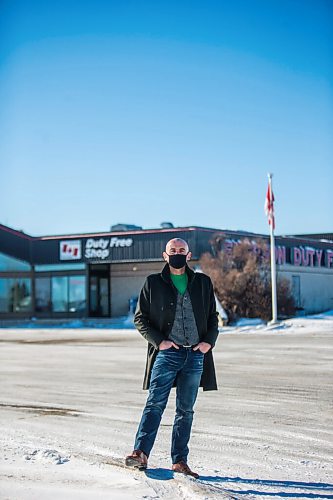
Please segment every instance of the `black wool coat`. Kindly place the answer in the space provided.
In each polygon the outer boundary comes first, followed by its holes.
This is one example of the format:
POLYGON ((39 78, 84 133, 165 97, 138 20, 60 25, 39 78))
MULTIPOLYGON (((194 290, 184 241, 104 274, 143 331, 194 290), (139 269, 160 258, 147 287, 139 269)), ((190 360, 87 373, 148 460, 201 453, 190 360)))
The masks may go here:
MULTIPOLYGON (((177 290, 171 280, 169 264, 166 264, 161 273, 156 273, 148 276, 140 292, 134 318, 134 323, 139 332, 148 342, 147 357, 143 385, 143 389, 149 389, 152 368, 158 352, 158 347, 161 341, 168 339, 175 317, 177 298, 177 290)), ((195 273, 186 263, 186 271, 188 275, 188 289, 200 340, 209 343, 213 348, 218 336, 218 316, 211 278, 202 272, 195 273)), ((217 390, 217 385, 212 350, 211 348, 204 356, 204 363, 200 386, 204 391, 217 390)))

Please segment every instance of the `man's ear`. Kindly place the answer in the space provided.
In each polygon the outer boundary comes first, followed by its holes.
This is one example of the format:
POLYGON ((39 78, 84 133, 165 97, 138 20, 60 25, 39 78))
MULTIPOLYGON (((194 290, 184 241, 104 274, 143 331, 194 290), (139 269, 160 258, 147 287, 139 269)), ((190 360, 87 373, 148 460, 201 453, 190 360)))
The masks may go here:
POLYGON ((163 258, 167 263, 168 261, 167 260, 167 256, 166 252, 164 252, 162 254, 163 258))
POLYGON ((186 257, 187 262, 188 261, 191 260, 192 256, 192 252, 188 252, 187 256, 186 257))

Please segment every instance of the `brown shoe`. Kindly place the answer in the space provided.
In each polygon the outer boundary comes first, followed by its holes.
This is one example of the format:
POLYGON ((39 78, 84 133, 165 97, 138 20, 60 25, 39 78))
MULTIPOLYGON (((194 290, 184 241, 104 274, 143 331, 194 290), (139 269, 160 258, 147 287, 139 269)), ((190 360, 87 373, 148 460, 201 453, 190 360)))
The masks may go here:
POLYGON ((125 465, 133 468, 137 468, 141 470, 147 468, 148 459, 144 452, 140 450, 134 450, 132 453, 125 458, 125 465))
POLYGON ((186 462, 182 461, 179 462, 172 465, 172 470, 175 472, 182 473, 186 475, 189 475, 197 479, 198 477, 199 479, 199 474, 196 473, 192 471, 189 467, 186 462))

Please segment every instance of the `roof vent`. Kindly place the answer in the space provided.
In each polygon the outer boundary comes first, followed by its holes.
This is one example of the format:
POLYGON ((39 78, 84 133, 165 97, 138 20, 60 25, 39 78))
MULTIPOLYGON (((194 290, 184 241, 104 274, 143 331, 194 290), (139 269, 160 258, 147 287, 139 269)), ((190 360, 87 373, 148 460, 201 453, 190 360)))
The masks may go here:
POLYGON ((166 229, 169 228, 174 228, 174 227, 173 223, 169 222, 163 222, 159 225, 161 225, 161 227, 166 229))
POLYGON ((118 224, 113 225, 110 227, 110 231, 128 231, 137 230, 141 230, 144 229, 140 226, 135 225, 131 224, 118 223, 118 224))

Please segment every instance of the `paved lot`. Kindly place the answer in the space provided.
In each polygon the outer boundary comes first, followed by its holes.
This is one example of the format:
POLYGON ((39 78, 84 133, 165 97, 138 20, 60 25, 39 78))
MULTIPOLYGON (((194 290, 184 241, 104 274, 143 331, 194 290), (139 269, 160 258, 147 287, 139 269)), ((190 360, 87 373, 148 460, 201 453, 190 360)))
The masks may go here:
POLYGON ((8 498, 38 498, 36 491, 44 491, 44 499, 53 498, 66 483, 68 498, 84 498, 88 491, 106 498, 143 498, 172 498, 176 491, 179 498, 219 498, 225 495, 230 498, 271 498, 275 495, 296 498, 333 498, 332 482, 332 426, 333 334, 326 329, 322 331, 318 322, 318 328, 253 333, 221 334, 215 352, 219 391, 199 392, 190 447, 190 463, 202 476, 200 482, 189 481, 183 484, 168 475, 170 442, 175 397, 172 391, 150 462, 157 472, 136 478, 135 489, 130 488, 131 495, 120 485, 115 496, 101 496, 111 488, 107 478, 118 469, 118 479, 129 472, 116 467, 124 455, 132 449, 135 432, 147 394, 141 389, 147 343, 134 330, 0 330, 1 426, 3 430, 1 439, 5 452, 2 462, 1 484, 8 498), (64 462, 57 465, 55 479, 50 483, 47 474, 56 461, 46 450, 57 450, 64 462), (19 496, 21 484, 25 485, 25 496, 19 496), (89 466, 94 473, 89 481, 89 466), (102 475, 98 481, 96 466, 102 475), (115 467, 105 465, 108 459, 115 467), (69 469, 75 463, 71 473, 67 476, 69 469))

